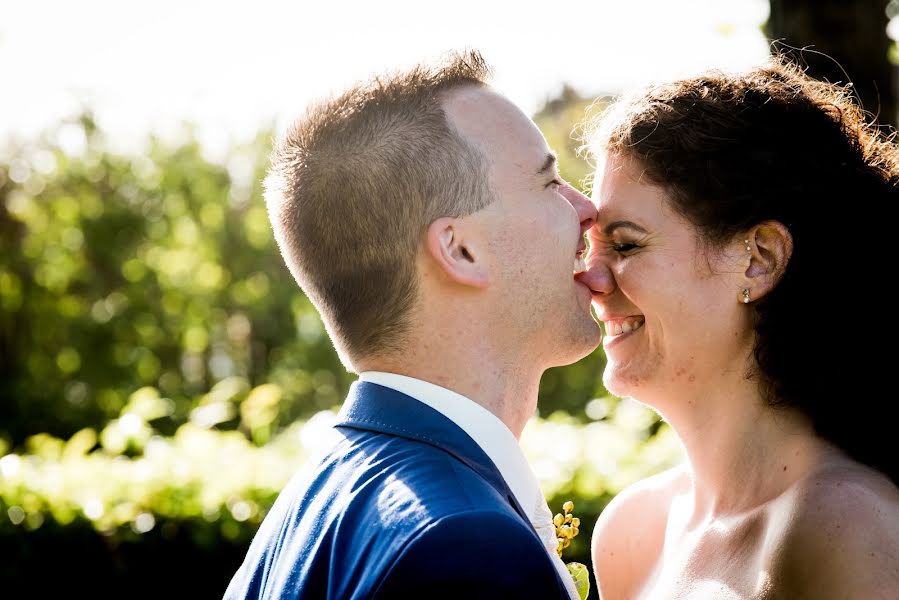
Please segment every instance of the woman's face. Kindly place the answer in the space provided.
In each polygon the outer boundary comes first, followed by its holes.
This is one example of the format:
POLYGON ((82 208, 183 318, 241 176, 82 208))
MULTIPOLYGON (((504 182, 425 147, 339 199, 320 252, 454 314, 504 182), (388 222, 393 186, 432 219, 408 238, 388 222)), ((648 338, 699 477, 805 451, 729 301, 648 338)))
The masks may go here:
POLYGON ((597 223, 588 233, 590 250, 587 261, 588 270, 580 279, 592 289, 594 310, 604 329, 603 345, 608 362, 603 377, 607 390, 619 396, 629 396, 654 406, 676 392, 698 392, 702 385, 716 385, 724 375, 738 369, 741 376, 745 371, 750 331, 746 307, 739 303, 739 278, 748 261, 726 249, 720 252, 706 252, 693 226, 670 209, 665 190, 641 180, 641 167, 635 161, 611 155, 597 171, 593 199, 598 211, 597 223))

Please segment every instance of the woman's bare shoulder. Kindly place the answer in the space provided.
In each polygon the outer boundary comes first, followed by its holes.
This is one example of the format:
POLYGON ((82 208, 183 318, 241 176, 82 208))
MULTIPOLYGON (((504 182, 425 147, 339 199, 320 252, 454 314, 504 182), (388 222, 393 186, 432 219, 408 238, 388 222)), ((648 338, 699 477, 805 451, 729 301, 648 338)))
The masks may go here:
POLYGON ((650 517, 667 515, 667 508, 674 497, 689 490, 689 474, 685 466, 679 465, 630 485, 615 496, 602 512, 597 523, 597 527, 610 528, 618 528, 622 521, 637 520, 641 522, 652 521, 650 517))
MULTIPOLYGON (((877 530, 882 536, 873 535, 870 539, 899 534, 899 487, 878 471, 854 461, 843 458, 825 464, 797 483, 792 494, 793 533, 800 537, 808 535, 814 539, 820 537, 821 528, 834 528, 833 536, 848 536, 859 540, 859 530, 851 531, 855 526, 868 526, 877 530), (839 533, 845 529, 849 529, 848 533, 839 533)), ((899 540, 892 538, 893 546, 899 540)))
POLYGON ((877 471, 848 459, 841 459, 827 464, 799 482, 791 494, 775 574, 780 589, 801 591, 807 594, 813 589, 819 592, 821 598, 839 597, 894 598, 899 585, 899 488, 877 471))
POLYGON ((683 466, 679 466, 635 483, 621 491, 603 510, 595 526, 592 539, 592 556, 595 573, 602 597, 611 600, 633 595, 633 586, 646 579, 661 551, 669 510, 673 499, 689 489, 689 475, 683 466))

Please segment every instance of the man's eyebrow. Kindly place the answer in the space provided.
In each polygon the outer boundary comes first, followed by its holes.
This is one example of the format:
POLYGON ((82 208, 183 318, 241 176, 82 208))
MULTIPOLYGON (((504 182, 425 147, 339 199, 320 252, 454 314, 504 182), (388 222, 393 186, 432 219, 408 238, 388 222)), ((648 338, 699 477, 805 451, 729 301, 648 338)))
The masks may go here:
POLYGON ((624 220, 619 220, 617 221, 613 221, 604 226, 602 230, 604 235, 609 236, 616 230, 620 228, 629 228, 641 233, 647 233, 647 231, 642 227, 633 222, 624 220))
POLYGON ((544 162, 540 169, 536 173, 538 176, 546 173, 553 169, 556 163, 557 158, 554 152, 548 153, 544 162))

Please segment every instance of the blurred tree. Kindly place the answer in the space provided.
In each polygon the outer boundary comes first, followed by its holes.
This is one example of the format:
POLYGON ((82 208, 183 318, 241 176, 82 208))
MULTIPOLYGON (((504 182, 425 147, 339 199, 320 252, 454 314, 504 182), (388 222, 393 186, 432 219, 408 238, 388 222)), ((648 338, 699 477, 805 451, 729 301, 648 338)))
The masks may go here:
MULTIPOLYGON (((65 439, 84 427, 100 428, 119 415, 133 392, 145 386, 157 388, 169 407, 167 416, 155 425, 169 435, 201 404, 217 402, 223 394, 238 404, 252 387, 265 383, 277 384, 280 394, 258 410, 277 413, 279 418, 251 433, 261 443, 291 421, 340 404, 354 376, 341 367, 316 310, 293 281, 274 242, 261 193, 261 182, 268 160, 271 132, 264 132, 249 146, 234 149, 224 165, 210 163, 192 137, 174 147, 150 138, 147 152, 123 157, 108 151, 104 137, 88 113, 23 146, 0 170, 0 437, 15 449, 31 434, 43 432, 65 439)), ((600 348, 584 360, 546 373, 540 389, 540 411, 544 416, 563 409, 582 421, 590 420, 586 408, 591 400, 607 396, 601 384, 603 357, 600 348)), ((548 101, 535 117, 560 155, 563 177, 584 188, 591 168, 579 154, 573 127, 593 108, 603 107, 565 87, 559 96, 548 101)), ((214 417, 238 425, 237 415, 227 409, 214 417)))
POLYGON ((766 28, 766 35, 777 43, 772 46, 772 50, 786 49, 783 44, 793 48, 789 52, 800 64, 807 65, 809 74, 819 79, 846 84, 851 82, 865 110, 875 115, 881 125, 895 126, 897 120, 896 83, 895 68, 889 59, 892 43, 887 34, 888 17, 887 9, 890 2, 883 0, 770 0, 770 15, 766 28))
POLYGON ((310 302, 301 294, 283 263, 271 235, 260 186, 271 137, 266 131, 247 147, 234 149, 227 167, 207 162, 193 138, 174 148, 151 139, 147 153, 122 157, 110 152, 89 114, 50 131, 43 140, 22 148, 7 165, 0 165, 0 434, 16 447, 30 434, 40 432, 66 437, 86 426, 100 427, 120 412, 132 392, 146 385, 157 386, 170 403, 170 432, 217 382, 236 376, 248 382, 238 394, 259 383, 277 382, 285 392, 278 404, 283 422, 338 404, 352 377, 341 367, 310 302), (62 145, 80 150, 64 153, 62 145))
POLYGON ((599 114, 613 99, 611 95, 587 96, 583 95, 568 84, 564 84, 556 96, 548 98, 532 117, 544 134, 549 145, 558 154, 560 173, 563 178, 585 193, 589 194, 593 168, 586 153, 581 150, 584 143, 582 139, 584 125, 599 114))

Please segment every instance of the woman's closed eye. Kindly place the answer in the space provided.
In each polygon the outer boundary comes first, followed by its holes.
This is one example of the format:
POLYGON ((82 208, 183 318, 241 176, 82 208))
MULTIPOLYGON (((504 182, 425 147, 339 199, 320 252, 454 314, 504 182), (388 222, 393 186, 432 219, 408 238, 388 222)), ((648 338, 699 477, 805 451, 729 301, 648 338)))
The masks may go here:
POLYGON ((631 242, 609 242, 607 246, 614 251, 621 254, 626 254, 635 250, 639 248, 638 244, 631 242))
MULTIPOLYGON (((605 233, 599 227, 595 226, 587 232, 587 240, 590 247, 595 247, 597 252, 601 252, 606 254, 613 253, 623 256, 627 256, 641 249, 644 246, 639 242, 635 240, 636 236, 625 236, 617 232, 610 234, 605 233)), ((640 234, 644 233, 641 227, 640 234)))

